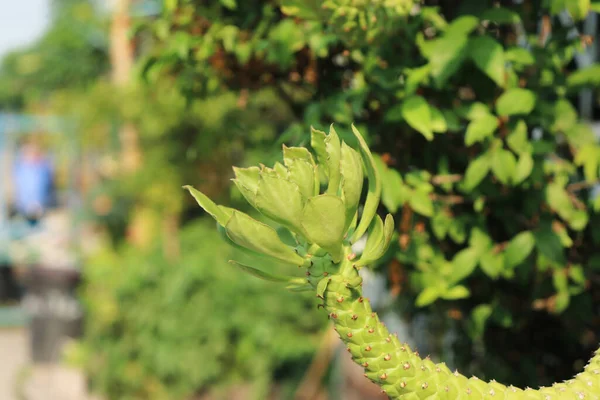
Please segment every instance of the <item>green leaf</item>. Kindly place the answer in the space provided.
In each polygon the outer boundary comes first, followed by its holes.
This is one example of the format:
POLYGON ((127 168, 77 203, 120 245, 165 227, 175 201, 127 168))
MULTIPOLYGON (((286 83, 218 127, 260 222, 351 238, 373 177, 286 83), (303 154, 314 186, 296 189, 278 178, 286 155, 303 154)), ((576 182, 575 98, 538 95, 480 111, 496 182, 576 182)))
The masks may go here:
POLYGON ((341 148, 340 140, 332 124, 329 133, 325 140, 325 145, 327 153, 327 163, 329 171, 329 182, 327 190, 327 193, 335 196, 338 195, 338 191, 340 186, 341 177, 340 170, 341 148))
POLYGON ((545 224, 534 232, 535 240, 535 246, 542 255, 554 263, 561 264, 565 264, 565 258, 563 249, 560 238, 552 229, 550 225, 545 224))
POLYGON ((450 283, 454 283, 459 281, 470 276, 475 269, 479 260, 478 254, 476 249, 471 248, 467 248, 458 252, 455 256, 452 261, 452 274, 449 280, 450 283))
POLYGON ((364 206, 360 222, 351 239, 351 243, 355 243, 365 232, 369 226, 375 214, 380 201, 382 188, 381 185, 381 181, 377 171, 373 157, 367 145, 359 131, 352 124, 352 130, 359 143, 363 162, 366 168, 369 182, 368 194, 364 206))
POLYGON ((502 271, 504 267, 505 263, 505 255, 502 253, 496 253, 494 249, 492 248, 483 254, 480 260, 480 265, 483 272, 488 276, 493 279, 497 279, 502 271))
POLYGON ((567 9, 569 13, 575 21, 579 21, 584 19, 587 15, 590 10, 591 3, 590 0, 566 0, 565 3, 567 9))
POLYGON ((446 300, 456 300, 466 298, 470 296, 470 292, 468 288, 462 285, 458 285, 454 287, 446 290, 440 297, 446 300))
POLYGON ((577 166, 583 166, 584 174, 586 181, 590 182, 597 181, 600 164, 600 147, 594 143, 589 143, 581 146, 577 152, 575 157, 574 162, 577 166))
POLYGON ((498 115, 503 116, 507 116, 523 114, 529 114, 534 109, 536 102, 536 96, 532 91, 520 88, 512 88, 504 92, 498 99, 496 103, 496 110, 498 115))
POLYGON ((485 327, 488 320, 492 314, 493 310, 492 306, 488 304, 480 304, 475 307, 471 313, 471 324, 472 330, 471 335, 475 338, 482 338, 485 332, 485 327))
POLYGON ((533 169, 534 163, 531 154, 527 153, 523 153, 519 158, 512 179, 513 185, 518 185, 522 182, 529 177, 533 169))
POLYGON ((416 212, 424 216, 429 217, 433 216, 434 209, 433 204, 428 192, 418 189, 414 189, 408 199, 410 207, 416 212))
POLYGON ((342 142, 341 155, 341 161, 340 165, 342 180, 342 188, 343 198, 346 209, 346 229, 350 224, 354 216, 357 211, 361 195, 364 178, 362 160, 359 153, 352 149, 344 142, 342 142))
POLYGON ((429 141, 433 140, 433 134, 431 126, 431 114, 429 106, 425 99, 423 97, 414 95, 408 98, 402 103, 402 116, 411 127, 421 133, 429 141))
POLYGON ((406 77, 405 90, 407 95, 413 94, 418 88, 428 77, 431 70, 430 64, 426 64, 422 66, 417 68, 405 70, 406 77))
POLYGON ((288 165, 289 175, 289 180, 297 185, 304 199, 308 199, 314 195, 315 187, 315 179, 319 179, 315 169, 315 166, 307 161, 301 159, 297 159, 288 165))
POLYGON ((523 120, 519 120, 515 125, 510 134, 508 135, 506 140, 509 147, 512 150, 517 154, 522 154, 526 152, 531 152, 532 149, 528 139, 528 133, 526 124, 523 120))
POLYGON ((297 232, 301 232, 299 223, 303 207, 304 206, 302 196, 298 185, 282 177, 273 175, 264 171, 261 171, 256 194, 256 207, 260 212, 274 221, 297 232))
POLYGON ((431 220, 431 227, 434 234, 437 239, 441 240, 445 238, 448 232, 453 221, 450 215, 449 215, 443 210, 434 215, 434 216, 431 220))
POLYGON ((364 250, 360 258, 355 265, 362 266, 368 265, 382 257, 389 247, 394 230, 394 224, 393 217, 388 213, 384 223, 378 215, 373 219, 369 230, 367 242, 364 250))
POLYGON ((375 160, 378 173, 382 181, 382 194, 381 199, 383 204, 390 212, 395 213, 397 212, 398 208, 404 204, 408 196, 408 192, 407 188, 404 184, 401 176, 398 171, 387 167, 380 157, 375 157, 374 160, 375 160))
POLYGON ((283 144, 283 154, 284 164, 289 167, 294 162, 298 160, 306 161, 307 162, 314 166, 315 162, 312 155, 308 149, 304 147, 288 147, 283 144))
POLYGON ((245 248, 258 253, 270 256, 282 261, 296 265, 304 265, 304 259, 295 252, 295 250, 283 243, 274 229, 254 219, 247 215, 236 210, 232 215, 225 227, 228 237, 235 243, 245 248))
POLYGON ((477 17, 470 15, 465 15, 457 18, 452 21, 446 28, 445 35, 450 36, 463 36, 468 35, 477 27, 479 23, 479 19, 477 17))
POLYGON ((505 60, 512 63, 521 65, 525 66, 535 64, 535 59, 530 51, 524 48, 520 47, 512 47, 505 50, 504 55, 505 60))
POLYGON ((318 282, 316 292, 317 292, 317 296, 323 297, 326 289, 328 285, 331 280, 331 278, 323 278, 318 282))
POLYGON ((535 237, 531 231, 524 231, 512 238, 505 249, 504 254, 504 264, 505 268, 511 269, 521 264, 529 255, 533 249, 535 244, 535 237))
POLYGON ((567 86, 571 89, 578 89, 585 86, 600 86, 600 63, 595 63, 595 64, 579 69, 571 73, 567 78, 567 86))
POLYGON ((567 221, 569 220, 574 210, 574 208, 567 191, 560 182, 555 181, 551 183, 546 186, 546 200, 551 209, 557 213, 561 218, 567 221))
POLYGON ((443 113, 436 107, 429 105, 429 107, 431 114, 431 130, 436 133, 443 133, 448 130, 448 126, 445 118, 443 113))
POLYGON ((494 152, 492 156, 491 168, 493 173, 499 181, 505 185, 508 185, 515 173, 517 163, 514 155, 509 151, 501 148, 497 148, 494 152))
POLYGON ((456 111, 459 116, 468 120, 472 120, 480 118, 492 114, 488 106, 480 102, 475 102, 459 106, 456 111))
POLYGON ((463 189, 469 192, 475 188, 487 175, 490 169, 490 165, 489 158, 485 155, 480 156, 471 162, 467 168, 463 179, 462 184, 463 189))
POLYGON ((345 226, 344 202, 339 197, 327 194, 323 194, 309 199, 303 211, 302 215, 301 224, 310 242, 315 243, 324 249, 330 252, 335 262, 339 262, 341 249, 345 226))
POLYGON ((317 156, 318 163, 323 167, 322 170, 324 170, 327 176, 329 172, 327 166, 327 153, 326 149, 325 140, 327 136, 324 131, 317 130, 311 127, 311 146, 315 152, 317 156))
POLYGON ((492 136, 494 132, 497 128, 499 124, 497 117, 491 114, 485 114, 474 119, 470 122, 467 128, 465 136, 465 145, 470 146, 477 142, 481 142, 488 137, 492 136))
POLYGON ((487 20, 494 23, 501 24, 517 24, 521 22, 521 19, 518 13, 503 7, 495 7, 487 10, 480 16, 480 20, 487 20))
POLYGON ((431 74, 435 81, 437 87, 442 87, 446 82, 461 66, 468 53, 468 36, 459 33, 459 34, 450 35, 446 34, 441 38, 433 40, 431 51, 431 57, 428 59, 431 66, 431 74))
POLYGON ((505 87, 505 64, 504 53, 502 45, 491 37, 486 35, 473 38, 469 40, 469 55, 477 67, 501 87, 505 87))
POLYGON ((231 260, 228 262, 244 271, 256 277, 267 281, 276 282, 281 282, 291 284, 306 284, 306 280, 304 278, 274 274, 260 270, 255 268, 238 262, 234 260, 231 260))
POLYGON ((417 297, 415 303, 416 307, 424 307, 431 304, 440 297, 440 290, 435 287, 426 287, 417 297))
POLYGON ((220 3, 225 7, 231 10, 235 10, 237 7, 237 1, 235 0, 220 0, 220 3))
POLYGON ((232 215, 224 208, 218 206, 211 200, 205 195, 191 186, 189 185, 182 187, 190 192, 190 193, 201 207, 215 219, 221 226, 225 226, 228 222, 232 215))

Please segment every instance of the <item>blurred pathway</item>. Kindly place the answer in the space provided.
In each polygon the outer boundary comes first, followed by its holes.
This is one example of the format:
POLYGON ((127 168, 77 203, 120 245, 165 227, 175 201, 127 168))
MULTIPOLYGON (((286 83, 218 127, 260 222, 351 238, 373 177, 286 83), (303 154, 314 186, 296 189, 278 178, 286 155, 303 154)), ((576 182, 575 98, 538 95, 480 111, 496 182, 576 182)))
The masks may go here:
POLYGON ((29 360, 29 335, 26 328, 17 328, 13 329, 0 329, 0 400, 99 400, 87 394, 84 374, 77 370, 58 365, 32 365, 29 360))

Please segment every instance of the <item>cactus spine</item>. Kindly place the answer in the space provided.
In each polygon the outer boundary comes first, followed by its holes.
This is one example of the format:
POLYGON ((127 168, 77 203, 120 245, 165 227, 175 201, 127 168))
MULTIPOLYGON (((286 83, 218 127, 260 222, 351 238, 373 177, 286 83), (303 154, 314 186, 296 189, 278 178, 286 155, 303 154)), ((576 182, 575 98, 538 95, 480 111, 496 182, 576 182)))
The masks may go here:
POLYGON ((366 377, 380 386, 391 399, 438 399, 442 400, 477 399, 600 400, 600 349, 583 371, 571 380, 536 390, 528 388, 524 390, 493 381, 489 383, 451 371, 444 363, 436 364, 428 358, 422 359, 419 354, 390 333, 372 310, 368 299, 363 298, 359 269, 381 257, 388 248, 394 230, 392 217, 388 215, 384 222, 376 213, 382 187, 371 154, 359 132, 352 128, 360 145, 360 154, 339 140, 332 126, 329 135, 313 129, 311 143, 317 155, 317 163, 306 148, 284 148, 284 165, 277 163, 274 168, 256 167, 234 170, 236 174, 235 184, 253 207, 288 230, 294 241, 285 243, 276 230, 239 211, 217 205, 194 188, 186 187, 198 202, 217 222, 226 240, 251 254, 306 268, 306 278, 280 276, 235 262, 243 270, 264 279, 287 283, 290 290, 315 290, 334 326, 355 362, 364 367, 366 377), (363 182, 363 165, 369 180, 369 192, 363 208, 361 220, 357 222, 357 211, 363 182), (368 237, 363 253, 358 258, 352 251, 352 244, 366 232, 368 237), (327 177, 325 194, 320 194, 320 176, 327 177))

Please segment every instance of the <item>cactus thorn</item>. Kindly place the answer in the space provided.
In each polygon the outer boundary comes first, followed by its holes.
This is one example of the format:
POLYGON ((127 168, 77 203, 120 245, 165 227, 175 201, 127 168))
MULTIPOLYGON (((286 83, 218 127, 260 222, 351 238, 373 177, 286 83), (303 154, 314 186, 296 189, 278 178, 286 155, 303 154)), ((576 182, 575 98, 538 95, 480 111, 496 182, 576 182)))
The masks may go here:
POLYGON ((422 389, 424 390, 428 388, 428 383, 426 382, 424 382, 421 386, 422 389))
POLYGON ((368 331, 368 333, 374 333, 374 329, 373 328, 369 328, 368 331))
POLYGON ((348 332, 347 335, 347 337, 351 338, 353 336, 352 332, 348 332))
POLYGON ((380 377, 381 380, 386 380, 388 376, 386 373, 383 373, 380 377))
POLYGON ((385 361, 389 361, 391 359, 391 355, 389 353, 385 355, 384 358, 385 361))
POLYGON ((355 314, 353 314, 351 318, 353 320, 357 320, 358 318, 359 317, 355 314))
POLYGON ((348 260, 351 261, 355 259, 356 258, 356 254, 354 253, 350 253, 347 257, 348 260))
POLYGON ((368 362, 365 362, 361 365, 363 365, 363 367, 367 368, 369 366, 368 362))
POLYGON ((359 303, 362 303, 363 301, 363 297, 362 296, 358 298, 360 299, 358 299, 359 303))
POLYGON ((338 303, 342 303, 344 300, 344 298, 342 296, 338 298, 337 297, 337 301, 338 303))
POLYGON ((402 381, 401 383, 400 381, 400 386, 401 388, 405 388, 407 386, 406 382, 402 381))
POLYGON ((369 345, 368 344, 365 348, 365 351, 371 351, 372 349, 373 348, 369 345))
POLYGON ((410 363, 406 362, 403 365, 403 369, 406 370, 410 369, 410 363))

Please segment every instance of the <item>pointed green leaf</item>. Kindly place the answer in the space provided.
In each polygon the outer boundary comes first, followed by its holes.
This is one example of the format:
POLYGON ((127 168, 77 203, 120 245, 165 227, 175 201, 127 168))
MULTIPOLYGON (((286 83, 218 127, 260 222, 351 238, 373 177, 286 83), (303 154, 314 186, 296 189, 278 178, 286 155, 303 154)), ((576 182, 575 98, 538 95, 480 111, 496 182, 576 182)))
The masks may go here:
POLYGON ((411 127, 421 133, 429 141, 433 140, 433 135, 431 119, 431 112, 428 104, 424 98, 418 95, 414 95, 406 99, 402 104, 402 116, 411 127))
POLYGON ((262 214, 294 231, 299 232, 300 225, 299 224, 302 213, 303 206, 303 200, 298 185, 286 179, 261 172, 256 195, 256 207, 262 214))
POLYGON ((350 225, 358 208, 364 179, 363 164, 359 153, 349 147, 346 143, 342 142, 341 155, 341 161, 340 165, 342 180, 342 189, 343 197, 346 209, 346 228, 350 225))
POLYGON ((211 200, 205 195, 191 186, 187 185, 182 187, 190 192, 190 193, 195 199, 199 205, 217 221, 220 225, 225 226, 229 220, 231 216, 226 210, 227 209, 220 208, 211 200))
POLYGON ((341 148, 340 140, 332 124, 329 133, 325 140, 325 145, 327 153, 327 162, 329 173, 329 181, 327 190, 327 194, 337 196, 340 184, 341 177, 340 170, 341 148))
POLYGON ((364 266, 368 265, 382 257, 388 249, 394 232, 394 221, 391 214, 387 214, 384 224, 378 214, 373 220, 369 229, 367 241, 365 248, 360 258, 356 263, 357 266, 364 266))
POLYGON ((496 103, 496 110, 498 115, 503 116, 508 116, 522 114, 529 114, 534 109, 536 102, 536 95, 530 90, 519 88, 512 88, 504 92, 498 99, 496 103))
POLYGON ((505 64, 503 47, 500 43, 489 36, 486 35, 473 38, 469 40, 469 55, 477 67, 495 82, 499 87, 504 87, 505 83, 505 64))
POLYGON ((236 186, 243 196, 248 202, 251 206, 256 207, 256 192, 258 185, 259 176, 260 172, 260 168, 253 166, 255 167, 243 168, 239 168, 235 167, 233 168, 236 178, 232 180, 236 186))
POLYGON ((316 292, 317 290, 317 296, 322 297, 323 297, 326 289, 328 285, 331 280, 331 278, 323 278, 318 282, 316 292))
POLYGON ((327 153, 326 149, 325 140, 327 136, 324 131, 317 130, 311 127, 311 146, 314 150, 316 154, 319 165, 323 167, 322 169, 328 176, 327 159, 327 153))
POLYGON ((534 164, 533 159, 530 153, 524 153, 519 157, 514 174, 512 180, 514 185, 517 185, 521 183, 530 176, 533 169, 534 164))
POLYGON ((369 182, 369 190, 363 209, 361 218, 357 228, 351 238, 351 244, 357 241, 365 232, 369 226, 376 212, 381 196, 381 190, 382 190, 380 178, 377 171, 373 157, 363 137, 353 124, 352 126, 352 130, 359 143, 363 162, 366 168, 369 182))
POLYGON ((466 131, 465 138, 465 145, 470 146, 477 142, 481 142, 485 139, 493 135, 499 124, 497 117, 491 114, 483 114, 477 118, 472 120, 469 124, 466 131))
POLYGON ((241 263, 234 260, 230 260, 229 263, 252 275, 256 277, 267 281, 276 282, 281 282, 291 284, 306 284, 306 280, 304 278, 274 274, 260 270, 250 266, 241 263))
POLYGON ((292 292, 303 292, 312 291, 314 290, 312 286, 313 285, 307 284, 309 283, 305 283, 301 285, 299 284, 294 284, 286 286, 286 289, 292 292))
POLYGON ((279 177, 286 179, 288 178, 288 171, 286 167, 280 163, 278 162, 276 162, 273 168, 279 177))
POLYGON ((340 198, 332 195, 325 194, 310 198, 307 202, 302 214, 301 223, 307 237, 311 243, 315 243, 330 253, 337 263, 341 256, 341 248, 344 235, 345 222, 344 203, 340 198))
POLYGON ((288 147, 284 145, 283 148, 283 152, 284 164, 289 167, 294 161, 298 160, 302 160, 308 162, 312 165, 316 165, 313 158, 309 150, 303 147, 288 147))
POLYGON ((504 264, 505 268, 511 269, 522 263, 529 255, 533 249, 535 244, 535 238, 532 232, 528 231, 525 231, 518 234, 514 237, 511 240, 504 251, 504 264))
POLYGON ((288 166, 289 174, 289 180, 290 180, 297 185, 304 199, 308 199, 314 195, 315 181, 318 177, 315 173, 315 167, 309 162, 303 159, 297 159, 290 162, 288 166))
POLYGON ((282 242, 274 229, 262 223, 239 211, 234 211, 232 216, 227 223, 225 227, 229 238, 235 243, 247 249, 270 256, 282 261, 296 265, 304 265, 304 259, 296 253, 294 249, 286 245, 282 242))
POLYGON ((467 168, 462 183, 463 188, 468 192, 474 189, 487 175, 490 169, 490 165, 489 158, 484 155, 480 156, 471 162, 467 168))
POLYGON ((493 173, 500 182, 505 185, 509 184, 511 180, 515 173, 517 163, 514 155, 509 151, 501 148, 497 148, 494 152, 492 156, 491 168, 493 173))

